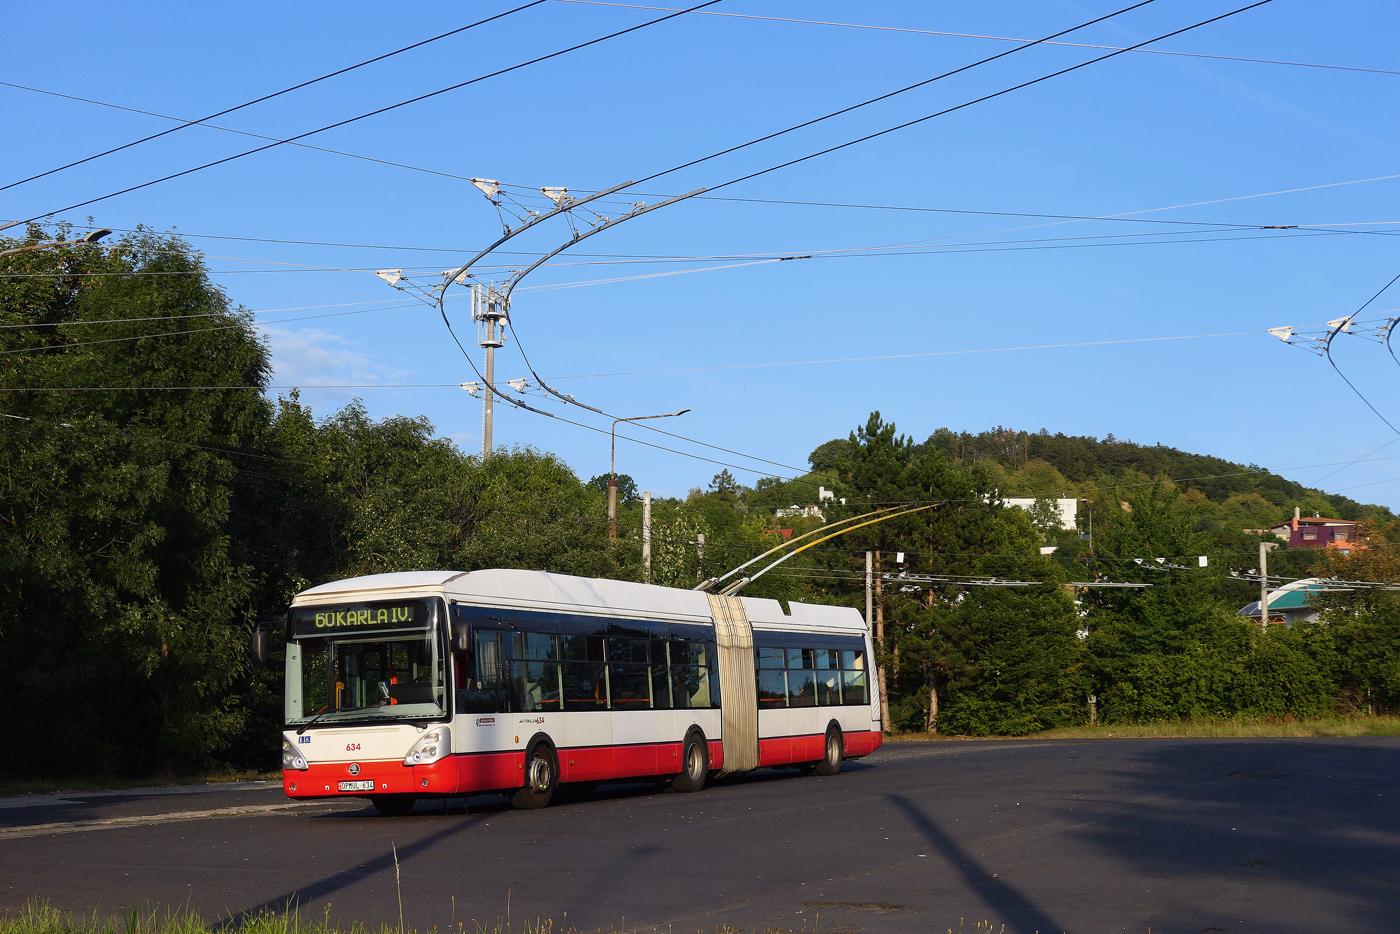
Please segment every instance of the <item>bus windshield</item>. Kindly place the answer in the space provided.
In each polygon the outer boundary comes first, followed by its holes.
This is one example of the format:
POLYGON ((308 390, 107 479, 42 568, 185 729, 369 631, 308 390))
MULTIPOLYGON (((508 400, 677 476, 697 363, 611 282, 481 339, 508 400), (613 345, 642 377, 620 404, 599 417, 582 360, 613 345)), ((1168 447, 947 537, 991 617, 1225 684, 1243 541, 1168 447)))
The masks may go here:
POLYGON ((414 601, 409 604, 365 604, 349 607, 298 609, 293 612, 294 642, 288 644, 285 717, 288 726, 370 719, 426 719, 443 717, 446 713, 444 660, 435 627, 430 626, 434 615, 429 601, 414 601))

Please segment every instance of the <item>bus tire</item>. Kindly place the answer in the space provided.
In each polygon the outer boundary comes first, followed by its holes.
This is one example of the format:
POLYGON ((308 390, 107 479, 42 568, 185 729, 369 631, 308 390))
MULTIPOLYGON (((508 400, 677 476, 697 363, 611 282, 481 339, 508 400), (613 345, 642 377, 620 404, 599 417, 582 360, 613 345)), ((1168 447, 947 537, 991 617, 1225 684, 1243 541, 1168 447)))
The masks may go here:
POLYGON ((704 788, 709 772, 709 763, 708 744, 702 732, 697 729, 688 734, 684 743, 681 763, 682 771, 672 779, 671 786, 674 791, 683 793, 698 792, 704 788))
POLYGON ((842 766, 844 749, 843 737, 841 732, 836 726, 828 727, 824 743, 825 755, 815 766, 815 774, 827 776, 839 774, 842 766))
POLYGON ((546 740, 539 740, 531 746, 525 760, 525 784, 510 797, 513 808, 523 810, 544 808, 549 804, 558 785, 558 771, 557 756, 551 745, 546 740))
POLYGON ((380 815, 388 817, 404 816, 410 812, 416 802, 416 797, 409 795, 396 794, 370 797, 370 802, 380 815))

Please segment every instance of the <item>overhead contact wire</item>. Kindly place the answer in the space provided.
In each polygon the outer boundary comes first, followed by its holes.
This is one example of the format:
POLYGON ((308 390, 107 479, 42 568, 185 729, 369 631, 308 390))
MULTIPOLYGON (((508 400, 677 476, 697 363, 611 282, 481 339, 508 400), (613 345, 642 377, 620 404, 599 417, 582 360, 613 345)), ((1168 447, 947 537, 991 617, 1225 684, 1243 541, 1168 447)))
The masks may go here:
POLYGON ((82 159, 0 186, 1 191, 69 169, 174 133, 184 129, 249 107, 381 61, 542 4, 548 0, 533 0, 518 7, 366 60, 214 113, 197 120, 183 122, 182 124, 82 159))
MULTIPOLYGON (((684 13, 672 13, 667 15, 513 65, 465 81, 380 108, 306 132, 146 182, 11 223, 7 227, 25 224, 50 216, 83 207, 227 163, 286 144, 388 112, 579 50, 674 18, 684 13)), ((721 2, 721 0, 709 0, 682 12, 688 12, 721 2)))

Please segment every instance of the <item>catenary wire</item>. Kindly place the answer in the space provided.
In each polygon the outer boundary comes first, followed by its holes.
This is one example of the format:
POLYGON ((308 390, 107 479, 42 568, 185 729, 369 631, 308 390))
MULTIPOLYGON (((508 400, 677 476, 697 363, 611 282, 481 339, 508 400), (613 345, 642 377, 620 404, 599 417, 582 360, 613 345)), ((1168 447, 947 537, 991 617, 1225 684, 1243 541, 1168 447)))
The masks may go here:
MULTIPOLYGON (((285 139, 281 139, 252 149, 116 191, 8 224, 7 227, 31 223, 45 217, 83 207, 227 163, 289 143, 404 107, 554 58, 673 19, 684 13, 671 13, 664 16, 599 37, 455 84, 320 127, 285 139)), ((689 12, 718 3, 722 0, 708 0, 682 12, 689 12)))
MULTIPOLYGON (((702 15, 808 25, 818 25, 879 31, 1010 42, 1027 42, 1032 40, 1021 38, 865 24, 823 21, 711 11, 698 11, 697 15, 702 15)), ((1132 50, 1140 53, 1252 63, 1393 75, 1400 75, 1400 71, 1384 69, 1232 56, 1142 48, 1132 50)), ((602 0, 556 0, 566 2, 652 11, 666 11, 672 8, 619 3, 602 0)), ((1124 50, 1120 47, 1080 43, 1044 41, 1048 45, 1099 50, 1124 50)))
POLYGON ((337 70, 211 114, 198 120, 184 122, 180 125, 66 164, 17 181, 0 186, 1 191, 63 171, 174 133, 191 126, 226 115, 390 58, 542 4, 546 0, 532 0, 523 5, 395 50, 337 70))
MULTIPOLYGON (((159 386, 93 387, 0 387, 0 392, 122 391, 211 390, 264 391, 269 389, 278 390, 447 388, 459 388, 459 383, 441 384, 356 384, 239 386, 227 385, 215 385, 180 387, 159 386)), ((1329 462, 1320 464, 1291 466, 1270 470, 1246 470, 1215 474, 1127 483, 1115 483, 1107 486, 1073 488, 1061 492, 1076 493, 1111 491, 1170 483, 1177 484, 1195 481, 1254 475, 1275 476, 1290 483, 1281 472, 1314 469, 1346 462, 1329 462)), ((680 455, 754 473, 762 473, 755 469, 717 461, 643 441, 623 434, 623 439, 680 455)), ((557 420, 603 434, 611 434, 608 430, 576 422, 551 413, 541 413, 557 420)), ((919 505, 927 501, 911 500, 907 501, 871 502, 858 505, 887 506, 919 505)), ((1394 460, 1398 458, 1374 458, 1378 461, 1394 460)), ((793 479, 788 482, 804 483, 801 479, 793 479)), ((825 476, 811 471, 808 475, 825 476)), ((969 500, 973 504, 981 500, 969 500)))
POLYGON ((634 184, 639 185, 649 181, 773 139, 894 97, 1047 42, 1053 39, 1108 20, 1147 5, 1156 0, 1141 0, 1137 3, 1066 29, 1060 30, 1042 39, 1029 41, 1017 47, 940 74, 916 83, 831 112, 826 114, 680 164, 637 180, 634 184))
MULTIPOLYGON (((189 125, 196 125, 261 140, 277 140, 275 137, 208 123, 207 119, 195 121, 164 114, 11 82, 0 81, 2 86, 152 117, 189 125)), ((351 158, 387 166, 469 182, 469 177, 345 151, 296 142, 286 143, 298 148, 351 158)))
MULTIPOLYGON (((1324 355, 1334 370, 1373 413, 1385 423, 1399 437, 1400 432, 1370 401, 1339 368, 1334 359, 1331 350, 1332 341, 1354 315, 1344 319, 1343 323, 1334 327, 1323 343, 1324 355)), ((1400 274, 1398 274, 1362 305, 1355 314, 1359 314, 1400 279, 1400 274)))
MULTIPOLYGON (((641 184, 656 178, 709 160, 747 147, 794 131, 852 111, 915 89, 962 72, 986 63, 1005 57, 1023 49, 1028 48, 1039 43, 1032 42, 982 60, 942 74, 896 91, 838 110, 823 116, 750 141, 683 164, 667 170, 649 175, 632 184, 641 184)), ((1138 0, 1140 1, 1113 13, 1098 17, 1085 23, 1054 33, 1046 38, 1055 38, 1069 33, 1113 18, 1117 16, 1142 7, 1156 1, 1154 0, 1138 0)), ((508 401, 517 407, 552 417, 557 417, 514 400, 497 391, 491 383, 483 378, 483 382, 487 391, 508 401)), ((513 324, 508 317, 507 323, 516 339, 516 346, 526 363, 527 367, 540 385, 548 388, 530 363, 525 353, 523 345, 515 331, 513 324)), ((464 347, 452 328, 450 322, 444 312, 443 320, 452 336, 454 341, 476 371, 476 364, 464 347)), ((590 406, 579 403, 571 397, 566 397, 549 390, 554 395, 565 401, 599 413, 611 418, 612 416, 590 406)), ((673 437, 681 437, 649 425, 642 425, 640 427, 673 437)), ((1259 0, 1253 5, 1258 6, 1273 1, 1271 0, 1259 0)), ((570 244, 566 244, 555 251, 557 253, 567 248, 570 244)), ((577 242, 580 238, 576 230, 574 242, 577 242)), ((513 289, 517 280, 513 280, 511 285, 513 289)), ((1105 57, 1110 57, 1114 54, 1122 54, 1114 52, 1105 57)), ((698 444, 704 442, 696 442, 692 439, 686 439, 698 444)), ((697 194, 700 192, 692 192, 691 195, 697 194)), ((691 9, 701 9, 698 6, 691 9)), ((1220 20, 1225 17, 1215 17, 1220 20)), ((505 293, 509 296, 509 290, 505 293)), ((1072 68, 1065 71, 1075 70, 1072 68)), ((661 207, 667 206, 663 203, 661 207)), ((678 13, 674 15, 682 15, 678 13)), ((1178 30, 1182 32, 1186 30, 1178 30)), ((722 185, 718 187, 726 187, 722 185)))
MULTIPOLYGON (((1094 59, 1061 69, 1001 90, 910 121, 870 134, 806 155, 760 170, 743 175, 723 183, 690 193, 692 195, 699 194, 706 190, 711 191, 721 189, 757 177, 827 154, 916 125, 946 114, 951 113, 982 102, 993 99, 1020 89, 1078 70, 1078 69, 1124 54, 1128 49, 1112 52, 1094 59)), ((1135 48, 1178 35, 1203 26, 1223 20, 1227 18, 1270 3, 1273 0, 1257 0, 1255 2, 1227 13, 1218 15, 1186 27, 1175 30, 1139 44, 1130 48, 1135 48)), ((730 149, 697 160, 693 160, 663 171, 646 176, 631 184, 640 184, 686 167, 694 165, 734 150, 730 149)), ((486 389, 501 398, 506 399, 515 406, 542 414, 547 414, 511 399, 498 391, 486 381, 486 389)), ((462 353, 470 360, 470 356, 452 330, 450 324, 444 312, 443 319, 462 353)), ((558 253, 570 245, 566 243, 554 252, 558 253)), ((1133 9, 1145 4, 1139 3, 1120 12, 1133 9)), ((759 140, 755 140, 737 147, 742 148, 759 140)), ((1092 22, 1098 22, 1111 17, 1106 16, 1092 22)), ((517 336, 517 350, 522 346, 517 336)), ((592 408, 592 407, 573 402, 585 408, 592 408)), ((473 360, 472 365, 475 370, 475 364, 473 360)), ((1057 33, 1054 35, 1061 35, 1064 33, 1057 33)), ((570 397, 567 401, 574 401, 570 397)), ((576 235, 575 242, 579 239, 576 235)), ((539 380, 538 374, 535 379, 539 380)), ((561 399, 566 398, 560 395, 561 399)))
MULTIPOLYGON (((143 440, 195 450, 274 461, 306 467, 315 467, 312 463, 283 457, 178 441, 148 434, 124 432, 112 426, 103 425, 95 426, 82 426, 82 430, 96 429, 130 440, 143 440)), ((964 553, 911 551, 906 549, 906 554, 922 557, 949 558, 989 558, 1001 561, 1042 561, 1047 558, 1063 561, 1073 561, 1086 556, 1099 563, 1129 563, 1135 560, 1129 557, 1052 555, 1005 555, 993 553, 964 553)), ((0 417, 74 429, 81 427, 66 422, 0 413, 0 417)), ((680 546, 695 545, 694 541, 668 537, 653 530, 653 541, 680 546)), ((750 546, 717 542, 707 543, 712 549, 747 552, 752 550, 750 546)), ((808 554, 851 554, 853 550, 836 547, 814 549, 808 554)), ((1252 552, 1210 552, 1210 558, 1253 557, 1252 552)), ((254 473, 250 475, 285 481, 317 482, 303 479, 254 473)), ((537 513, 515 513, 514 518, 544 517, 537 513)), ((581 522, 603 522, 607 519, 592 519, 585 516, 574 519, 581 522)), ((1171 560, 1188 559, 1196 555, 1180 556, 1156 556, 1171 560)), ((694 512, 692 508, 681 506, 677 512, 694 512)), ((885 579, 898 580, 893 574, 884 574, 885 579)), ((246 470, 234 468, 242 473, 250 473, 246 470)))
MULTIPOLYGON (((1244 331, 1156 337, 1130 338, 1110 340, 923 352, 908 354, 881 355, 743 364, 590 374, 579 374, 548 377, 552 380, 602 378, 739 369, 877 361, 926 357, 1110 345, 1253 335, 1268 332, 1261 329, 1244 331)), ((112 340, 137 340, 154 336, 196 333, 196 330, 165 332, 155 335, 140 335, 112 340)), ((336 388, 402 388, 396 384, 344 385, 336 388)), ((319 315, 260 322, 256 322, 253 326, 324 317, 319 315)), ((405 388, 458 387, 456 383, 443 384, 416 384, 405 388)), ((366 311, 391 310, 414 307, 418 301, 366 311)), ((52 349, 80 346, 78 342, 28 350, 52 349)), ((74 390, 102 389, 108 387, 59 387, 74 390)), ((239 324, 206 330, 219 330, 244 327, 239 324)), ((252 386, 220 387, 238 390, 256 388, 252 386)), ((182 389, 187 387, 140 387, 154 389, 182 389)), ((132 319, 137 320, 175 320, 171 319, 132 319)), ((92 341, 82 343, 103 343, 107 341, 92 341)), ((357 314, 366 312, 348 312, 340 314, 357 314)), ((194 389, 203 389, 212 387, 188 387, 194 389)))
MULTIPOLYGON (((1089 221, 1251 229, 1270 227, 1313 229, 1331 226, 1358 226, 1309 224, 1285 225, 1262 225, 1258 223, 1197 221, 1138 217, 1134 215, 1196 207, 1396 179, 1400 174, 1395 174, 1201 201, 1109 215, 1080 215, 1033 212, 995 211, 917 206, 699 195, 693 200, 909 212, 1040 218, 1070 222, 1089 221)), ((181 233, 182 237, 296 245, 451 253, 472 253, 476 251, 457 247, 429 247, 383 244, 368 244, 277 238, 264 238, 211 234, 181 233)), ((611 258, 638 258, 624 254, 575 253, 576 256, 611 258)), ((670 198, 674 195, 642 192, 628 192, 634 196, 670 198)), ((499 250, 498 254, 529 256, 538 254, 499 250)), ((671 259, 676 257, 662 255, 643 257, 650 259, 671 259)), ((961 237, 1008 231, 1002 230, 954 236, 961 237)), ((703 259, 729 258, 720 255, 697 257, 703 259)), ((1014 231, 1052 224, 1008 229, 1014 231)), ((125 232, 134 232, 130 229, 113 228, 125 232)), ((1390 222, 1360 222, 1377 224, 1390 222)), ((80 224, 78 229, 88 229, 80 224)))
MULTIPOLYGON (((912 120, 759 170, 742 175, 725 182, 709 187, 708 191, 715 191, 900 131, 923 123, 1078 70, 1123 54, 1146 45, 1179 35, 1271 3, 1274 0, 1256 0, 1256 2, 1156 37, 1138 44, 1079 63, 912 120)), ((676 170, 672 168, 640 180, 639 183, 676 170)))

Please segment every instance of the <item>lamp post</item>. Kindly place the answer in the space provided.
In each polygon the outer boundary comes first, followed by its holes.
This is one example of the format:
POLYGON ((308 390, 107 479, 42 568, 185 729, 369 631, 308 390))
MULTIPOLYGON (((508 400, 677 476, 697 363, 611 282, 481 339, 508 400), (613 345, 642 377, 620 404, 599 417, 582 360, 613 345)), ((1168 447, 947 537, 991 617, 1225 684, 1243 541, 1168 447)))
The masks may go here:
POLYGON ((50 247, 92 244, 113 232, 109 229, 102 228, 92 231, 79 239, 34 244, 0 251, 0 256, 50 247))
POLYGON ((608 487, 608 513, 610 528, 610 542, 615 544, 617 540, 616 527, 616 486, 615 453, 616 427, 619 422, 633 422, 648 419, 671 417, 677 417, 687 413, 692 410, 687 408, 674 413, 668 413, 615 419, 612 424, 611 439, 610 476, 608 487))

